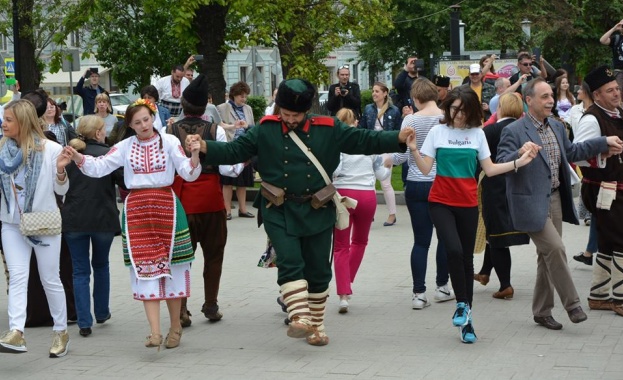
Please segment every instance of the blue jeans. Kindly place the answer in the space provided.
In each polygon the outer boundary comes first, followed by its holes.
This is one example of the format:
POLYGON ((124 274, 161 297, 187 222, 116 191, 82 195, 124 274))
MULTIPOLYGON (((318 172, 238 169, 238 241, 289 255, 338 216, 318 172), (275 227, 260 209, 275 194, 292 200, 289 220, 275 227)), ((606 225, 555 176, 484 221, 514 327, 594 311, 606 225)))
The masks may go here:
MULTIPOLYGON (((429 213, 429 205, 428 198, 430 190, 432 186, 432 182, 425 182, 407 181, 404 194, 411 221, 414 240, 413 247, 411 253, 411 268, 413 280, 413 293, 423 293, 426 291, 425 280, 427 267, 428 253, 431 241, 433 230, 433 225, 429 213)), ((447 255, 441 242, 438 242, 436 253, 436 259, 437 271, 436 282, 437 286, 442 286, 447 284, 449 280, 447 255)))
POLYGON ((596 219, 595 214, 591 214, 589 232, 589 237, 586 248, 586 251, 591 253, 593 254, 597 252, 598 250, 597 226, 597 222, 596 219))
POLYGON ((94 283, 93 291, 94 311, 96 320, 103 320, 107 318, 110 312, 109 308, 110 288, 109 257, 110 248, 114 237, 114 232, 68 232, 64 235, 70 251, 73 267, 73 278, 75 305, 78 318, 78 327, 87 329, 93 325, 93 318, 91 312, 90 278, 92 266, 94 283), (90 260, 90 245, 92 245, 92 257, 90 260))

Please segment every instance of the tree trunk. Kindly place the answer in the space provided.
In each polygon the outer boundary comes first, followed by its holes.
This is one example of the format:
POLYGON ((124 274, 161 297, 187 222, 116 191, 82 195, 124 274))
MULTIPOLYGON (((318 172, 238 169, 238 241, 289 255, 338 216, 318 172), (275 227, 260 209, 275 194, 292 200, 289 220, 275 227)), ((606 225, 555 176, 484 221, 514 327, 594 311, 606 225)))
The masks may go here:
POLYGON ((205 60, 198 62, 199 71, 206 75, 214 104, 220 104, 225 102, 226 82, 223 72, 223 65, 227 56, 225 49, 224 51, 225 43, 226 19, 229 7, 215 4, 200 6, 197 10, 193 20, 193 24, 200 40, 197 45, 197 50, 198 54, 203 54, 205 60))
POLYGON ((35 53, 34 32, 32 22, 32 15, 34 4, 34 0, 20 0, 18 3, 19 37, 18 41, 19 51, 15 53, 19 55, 16 61, 19 62, 19 78, 18 78, 20 84, 21 92, 24 93, 38 88, 40 84, 41 76, 35 57, 35 53))

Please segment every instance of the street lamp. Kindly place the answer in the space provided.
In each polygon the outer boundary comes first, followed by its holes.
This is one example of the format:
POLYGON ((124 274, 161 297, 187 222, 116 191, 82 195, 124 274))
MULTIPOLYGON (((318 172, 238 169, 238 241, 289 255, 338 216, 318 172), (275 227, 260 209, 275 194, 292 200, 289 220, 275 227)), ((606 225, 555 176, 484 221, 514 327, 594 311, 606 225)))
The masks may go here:
POLYGON ((529 40, 531 36, 531 26, 532 22, 526 18, 524 18, 522 22, 521 20, 521 26, 522 30, 526 37, 526 40, 529 40))

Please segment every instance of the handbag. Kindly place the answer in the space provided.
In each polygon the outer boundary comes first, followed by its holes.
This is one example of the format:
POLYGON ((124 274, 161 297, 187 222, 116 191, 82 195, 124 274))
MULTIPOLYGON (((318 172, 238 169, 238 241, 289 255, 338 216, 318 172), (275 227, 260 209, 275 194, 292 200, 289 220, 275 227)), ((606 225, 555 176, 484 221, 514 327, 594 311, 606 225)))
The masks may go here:
MULTIPOLYGON (((345 229, 349 227, 349 213, 348 208, 356 208, 357 204, 357 200, 340 195, 336 190, 333 196, 333 201, 336 207, 336 222, 335 227, 340 230, 345 229)), ((320 163, 307 147, 292 130, 288 134, 291 138, 301 150, 310 160, 321 174, 327 185, 332 184, 332 182, 324 169, 320 163)))
POLYGON ((54 209, 56 210, 25 213, 24 214, 19 206, 15 185, 12 180, 15 199, 20 215, 20 231, 23 236, 48 236, 61 234, 62 230, 62 220, 59 208, 54 209))
POLYGON ((276 267, 276 261, 277 255, 271 241, 268 238, 267 245, 265 250, 262 254, 258 262, 257 266, 261 268, 272 268, 276 267))

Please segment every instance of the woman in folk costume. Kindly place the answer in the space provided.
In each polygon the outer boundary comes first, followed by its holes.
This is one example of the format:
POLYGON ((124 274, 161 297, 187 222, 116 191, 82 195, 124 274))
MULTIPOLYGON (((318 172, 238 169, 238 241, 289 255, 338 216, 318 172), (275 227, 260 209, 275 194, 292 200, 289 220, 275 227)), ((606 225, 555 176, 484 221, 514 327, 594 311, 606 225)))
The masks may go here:
POLYGON ((160 300, 166 300, 172 326, 163 344, 169 349, 179 346, 182 332, 180 317, 181 299, 190 296, 190 263, 194 258, 186 217, 181 204, 171 189, 176 171, 184 180, 191 181, 197 179, 201 171, 199 163, 199 143, 190 146, 191 158, 187 157, 177 137, 160 133, 152 126, 157 107, 148 100, 139 99, 127 109, 125 121, 137 134, 116 144, 105 156, 95 157, 80 154, 71 147, 65 148, 82 172, 89 177, 103 177, 120 167, 124 167, 124 181, 131 194, 126 198, 122 218, 122 239, 125 265, 130 267, 131 284, 134 298, 143 302, 151 332, 145 343, 145 347, 160 347, 163 341, 160 329, 160 300))

